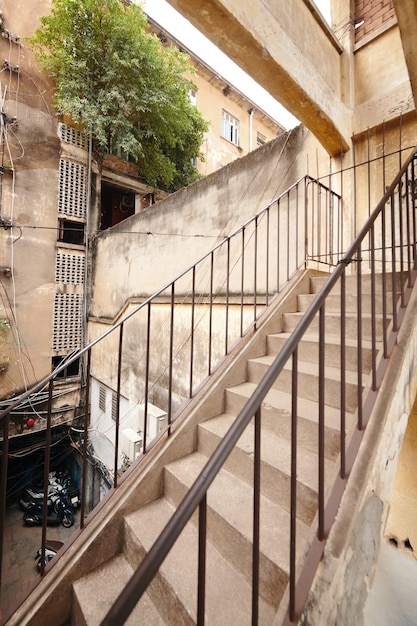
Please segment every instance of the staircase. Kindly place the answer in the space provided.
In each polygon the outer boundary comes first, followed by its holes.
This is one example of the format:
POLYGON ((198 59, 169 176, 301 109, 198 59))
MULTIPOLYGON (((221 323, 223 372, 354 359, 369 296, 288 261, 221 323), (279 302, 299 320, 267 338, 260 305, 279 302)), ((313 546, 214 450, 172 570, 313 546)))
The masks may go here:
MULTIPOLYGON (((327 277, 312 276, 308 280, 308 292, 299 287, 292 312, 286 304, 274 313, 276 330, 263 335, 264 350, 256 356, 249 356, 242 370, 242 382, 224 388, 223 412, 198 423, 193 452, 166 464, 163 471, 163 494, 158 498, 124 516, 122 547, 120 552, 73 584, 72 622, 74 626, 99 624, 158 536, 253 392, 327 277)), ((250 624, 251 610, 254 424, 252 420, 210 487, 207 498, 207 543, 205 616, 207 624, 250 624)), ((289 565, 291 443, 291 368, 288 364, 262 404, 261 463, 259 624, 272 624, 288 585, 289 565)), ((317 328, 314 322, 300 344, 298 360, 298 428, 297 509, 297 563, 301 566, 314 534, 318 497, 317 458, 318 448, 317 367, 318 355, 317 328)), ((197 589, 198 519, 196 513, 187 525, 129 618, 126 624, 195 624, 197 620, 197 589)), ((338 470, 340 443, 340 295, 335 291, 326 305, 325 430, 325 464, 326 490, 332 485, 338 470)), ((349 295, 346 316, 346 400, 348 433, 353 430, 357 398, 356 299, 349 295)), ((370 327, 363 326, 362 379, 366 386, 371 363, 370 327)), ((370 305, 370 296, 364 281, 362 303, 364 312, 370 305)), ((378 326, 378 340, 383 329, 378 326)))

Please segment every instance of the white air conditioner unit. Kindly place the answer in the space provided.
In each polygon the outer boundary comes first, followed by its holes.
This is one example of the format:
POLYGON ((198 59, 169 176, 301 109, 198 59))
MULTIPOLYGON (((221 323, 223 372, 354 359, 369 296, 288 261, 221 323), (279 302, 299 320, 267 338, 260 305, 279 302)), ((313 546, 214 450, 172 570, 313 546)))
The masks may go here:
POLYGON ((143 436, 141 432, 136 432, 131 428, 127 428, 121 431, 121 435, 120 448, 122 453, 124 453, 132 462, 138 457, 142 450, 143 444, 143 436))
MULTIPOLYGON (((168 417, 167 412, 148 402, 147 407, 147 443, 156 437, 167 424, 168 417)), ((138 405, 138 429, 142 431, 144 430, 144 426, 145 404, 138 405)))

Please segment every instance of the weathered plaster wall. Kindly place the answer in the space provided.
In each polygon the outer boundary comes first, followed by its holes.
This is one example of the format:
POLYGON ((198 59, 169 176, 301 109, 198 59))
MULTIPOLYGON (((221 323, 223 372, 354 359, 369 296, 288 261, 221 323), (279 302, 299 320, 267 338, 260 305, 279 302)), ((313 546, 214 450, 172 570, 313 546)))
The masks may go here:
POLYGON ((90 317, 106 318, 111 321, 119 314, 129 298, 152 295, 214 247, 216 243, 231 233, 282 193, 293 183, 307 173, 309 153, 311 161, 321 162, 324 173, 328 167, 328 158, 312 135, 301 126, 294 130, 200 181, 172 195, 165 200, 99 235, 93 243, 94 266, 90 299, 90 317))
POLYGON ((372 417, 365 434, 363 444, 350 477, 336 520, 326 545, 325 556, 316 575, 303 616, 302 624, 333 624, 341 626, 348 624, 363 624, 363 611, 368 588, 371 584, 380 543, 388 511, 391 493, 399 455, 410 412, 416 395, 417 385, 417 320, 414 312, 417 305, 417 290, 415 286, 412 298, 387 372, 372 417))

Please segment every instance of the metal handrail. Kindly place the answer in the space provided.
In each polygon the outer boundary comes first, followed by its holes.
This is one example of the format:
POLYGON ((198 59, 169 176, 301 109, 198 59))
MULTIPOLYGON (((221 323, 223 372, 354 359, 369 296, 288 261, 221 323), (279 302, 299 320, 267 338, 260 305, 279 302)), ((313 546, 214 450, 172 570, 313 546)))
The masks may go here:
MULTIPOLYGON (((91 398, 90 383, 93 349, 114 333, 118 334, 117 376, 116 391, 117 396, 116 431, 113 484, 117 488, 118 474, 120 404, 122 376, 121 363, 126 324, 142 312, 147 312, 149 332, 151 305, 168 292, 171 309, 171 341, 169 363, 172 368, 173 313, 175 300, 178 296, 176 286, 185 277, 192 276, 191 306, 193 313, 196 299, 195 277, 199 267, 207 263, 211 265, 208 301, 211 336, 212 312, 214 297, 213 275, 215 255, 226 249, 227 265, 227 277, 220 290, 226 305, 226 323, 224 355, 231 351, 232 346, 227 329, 228 304, 233 290, 229 282, 232 270, 230 252, 232 242, 241 240, 242 283, 240 297, 240 306, 243 311, 245 290, 251 291, 253 299, 253 313, 249 328, 255 328, 259 316, 257 294, 261 294, 267 307, 271 293, 275 296, 311 255, 307 248, 309 240, 306 230, 310 214, 320 211, 320 194, 331 197, 325 204, 325 211, 335 210, 334 218, 340 229, 341 196, 310 176, 304 176, 230 235, 224 238, 200 259, 182 272, 178 276, 134 308, 93 341, 70 356, 50 374, 45 377, 26 392, 11 400, 5 409, 0 410, 0 422, 4 431, 2 462, 0 506, 0 572, 6 505, 8 445, 10 416, 16 408, 39 392, 45 390, 48 405, 47 418, 47 432, 52 428, 53 383, 62 371, 78 359, 83 359, 85 366, 85 414, 81 448, 83 458, 81 512, 81 529, 85 521, 86 468, 89 407, 91 398), (258 284, 258 273, 257 260, 258 248, 257 233, 263 222, 269 226, 273 210, 284 212, 287 228, 293 227, 290 218, 290 203, 294 203, 296 234, 300 249, 294 261, 289 262, 289 250, 286 255, 286 264, 282 270, 282 281, 279 276, 279 258, 274 259, 276 267, 271 268, 268 255, 266 261, 264 284, 258 284), (253 287, 245 288, 244 273, 245 252, 252 237, 254 261, 253 287), (307 199, 314 189, 318 196, 309 208, 307 199), (272 285, 272 274, 274 268, 276 284, 272 285)), ((190 399, 203 381, 193 379, 192 365, 193 336, 191 342, 189 397, 190 399)), ((145 397, 148 398, 150 341, 148 336, 145 362, 145 397)), ((210 342, 207 377, 219 366, 212 359, 210 342)), ((49 470, 49 456, 46 452, 44 471, 44 486, 47 485, 49 470)), ((168 406, 168 436, 174 417, 170 400, 168 406)), ((143 454, 146 454, 147 436, 146 402, 145 404, 145 425, 143 454)), ((241 312, 240 327, 240 337, 248 332, 241 312)), ((42 549, 45 544, 46 514, 42 528, 42 549)), ((168 396, 172 397, 172 386, 173 374, 170 370, 168 396)), ((268 233, 266 247, 272 255, 272 246, 268 233)), ((278 238, 274 234, 274 245, 279 249, 278 238)), ((285 244, 289 244, 289 235, 283 234, 285 244)), ((280 218, 276 217, 277 225, 280 218)))
MULTIPOLYGON (((197 508, 205 509, 207 491, 247 426, 253 417, 259 422, 262 403, 289 359, 296 359, 298 346, 317 314, 322 311, 327 297, 336 284, 345 274, 347 265, 360 259, 362 243, 372 232, 375 223, 388 203, 393 207, 396 193, 401 198, 401 182, 417 155, 417 148, 410 155, 378 205, 320 291, 287 341, 253 394, 240 413, 161 533, 142 561, 102 622, 102 626, 115 626, 125 622, 138 601, 157 572, 174 543, 197 508)), ((316 567, 321 556, 332 519, 326 513, 326 509, 322 501, 319 513, 319 527, 315 542, 320 544, 319 550, 315 545, 311 551, 316 553, 316 567)), ((299 615, 300 599, 296 598, 295 571, 290 573, 290 597, 289 620, 293 622, 299 615)), ((327 512, 334 518, 349 472, 342 467, 336 482, 343 483, 342 487, 338 486, 336 498, 332 498, 327 512)), ((408 244, 413 250, 412 260, 408 249, 409 265, 407 269, 407 287, 411 287, 416 267, 416 240, 409 237, 408 244)), ((401 292, 400 308, 405 306, 405 286, 403 272, 400 270, 401 292)), ((399 326, 395 305, 392 310, 394 319, 392 333, 396 336, 399 326)), ((358 450, 362 436, 360 434, 350 447, 349 451, 354 455, 358 450)), ((357 429, 362 435, 366 425, 366 419, 360 414, 357 429)), ((392 241, 393 277, 396 269, 395 241, 392 241)), ((257 606, 253 603, 252 623, 257 623, 257 606)), ((300 604, 303 606, 306 594, 305 590, 300 604)), ((293 550, 296 539, 293 535, 291 542, 293 550)), ((411 179, 414 189, 414 171, 411 179)), ((359 344, 358 353, 363 348, 359 344)), ((415 217, 413 226, 415 235, 415 217)), ((296 514, 292 509, 292 518, 296 514)), ((392 223, 390 229, 395 230, 392 223)), ((292 482, 296 478, 292 474, 292 482)))

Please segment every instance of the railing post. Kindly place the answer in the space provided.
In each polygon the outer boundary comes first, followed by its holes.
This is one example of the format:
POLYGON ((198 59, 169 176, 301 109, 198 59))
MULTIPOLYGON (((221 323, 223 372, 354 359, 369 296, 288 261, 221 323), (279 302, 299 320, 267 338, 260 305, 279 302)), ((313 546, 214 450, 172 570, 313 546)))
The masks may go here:
POLYGON ((51 439, 52 413, 53 382, 55 381, 51 378, 48 385, 48 400, 47 411, 46 434, 45 446, 44 469, 43 494, 42 526, 41 539, 41 568, 40 573, 43 577, 45 566, 46 533, 47 531, 48 503, 49 479, 50 461, 51 439))
POLYGON ((259 575, 260 569, 259 565, 260 553, 260 507, 261 485, 261 410, 259 407, 255 414, 254 421, 254 458, 253 491, 253 530, 252 553, 252 626, 257 626, 259 618, 259 575))
POLYGON ((295 621, 296 593, 296 562, 297 514, 297 454, 298 418, 297 414, 298 410, 297 402, 298 394, 298 348, 297 346, 292 355, 292 377, 291 392, 292 396, 291 417, 291 481, 290 524, 290 561, 289 584, 289 614, 291 622, 295 621))
POLYGON ((117 404, 116 409, 115 432, 115 440, 114 463, 114 487, 117 488, 118 482, 118 463, 119 441, 120 410, 120 402, 121 380, 121 364, 122 358, 123 338, 123 334, 124 324, 122 323, 119 328, 119 336, 118 357, 117 380, 117 404))
MULTIPOLYGON (((169 436, 171 434, 172 412, 172 398, 173 376, 173 354, 174 332, 174 318, 175 296, 175 284, 176 283, 172 282, 171 287, 171 298, 170 321, 170 327, 169 350, 169 371, 168 394, 168 426, 169 424, 168 432, 169 436)), ((146 402, 147 405, 147 399, 146 402)))
POLYGON ((324 540, 327 534, 325 515, 325 305, 320 306, 319 315, 319 351, 318 390, 318 521, 318 537, 320 541, 324 540))
POLYGON ((4 535, 6 524, 6 505, 8 466, 9 444, 9 435, 10 413, 7 413, 3 418, 2 430, 3 430, 2 454, 1 465, 1 472, 0 483, 1 487, 0 496, 0 598, 3 578, 2 574, 3 570, 4 539, 4 535))
POLYGON ((190 376, 189 385, 189 398, 193 397, 193 380, 194 358, 194 339, 195 311, 195 300, 196 278, 196 266, 194 265, 192 269, 192 283, 191 306, 191 317, 190 340, 190 359, 189 378, 190 376))
POLYGON ((86 387, 85 399, 84 420, 82 456, 82 473, 81 496, 80 528, 83 528, 85 519, 86 498, 87 490, 87 465, 88 443, 88 429, 90 418, 90 402, 91 380, 91 346, 87 353, 87 364, 85 381, 86 387))
POLYGON ((205 491, 199 506, 199 521, 198 544, 198 593, 197 616, 197 626, 204 626, 205 620, 205 605, 206 583, 206 558, 207 536, 207 494, 205 491))

